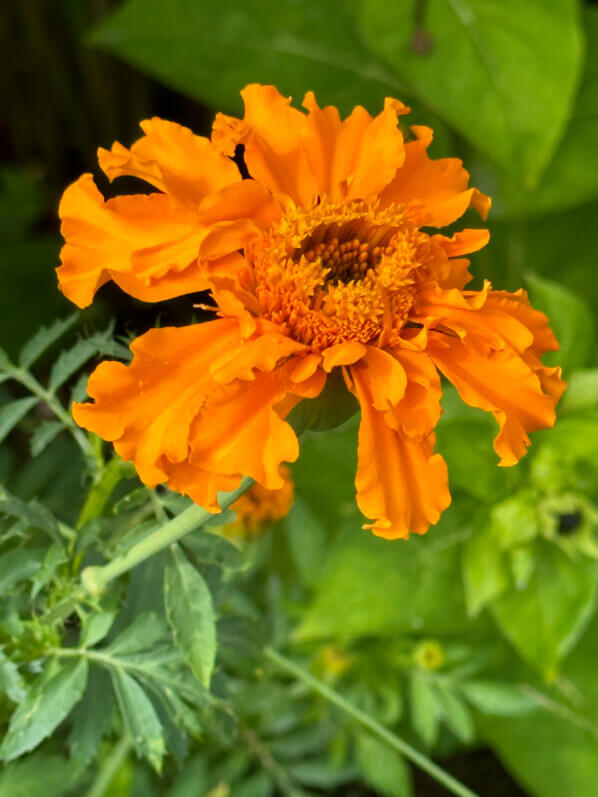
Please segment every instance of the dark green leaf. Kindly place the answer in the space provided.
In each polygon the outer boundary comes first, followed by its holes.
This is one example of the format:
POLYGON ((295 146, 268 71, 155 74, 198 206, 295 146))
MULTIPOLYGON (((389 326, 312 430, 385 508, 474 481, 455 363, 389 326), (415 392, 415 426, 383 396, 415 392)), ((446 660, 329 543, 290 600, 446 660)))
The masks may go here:
POLYGON ((209 687, 216 654, 216 627, 211 594, 202 576, 191 564, 177 546, 170 549, 170 555, 165 572, 164 593, 166 613, 176 643, 185 656, 194 674, 205 687, 209 687))
POLYGON ((15 584, 32 576, 38 571, 43 561, 44 553, 42 549, 32 549, 18 548, 5 553, 0 556, 0 595, 7 595, 15 584))
POLYGON ((299 4, 291 0, 281 0, 275 4, 262 0, 225 0, 217 5, 174 0, 166 7, 158 0, 128 0, 92 35, 92 42, 117 54, 178 90, 220 109, 240 111, 239 89, 251 82, 271 83, 274 77, 282 93, 291 94, 300 102, 306 90, 314 90, 323 104, 334 103, 346 110, 367 98, 375 105, 381 104, 385 95, 400 92, 397 79, 367 48, 355 27, 352 13, 355 3, 321 3, 316 0, 304 0, 299 4))
POLYGON ((76 787, 80 776, 75 772, 66 758, 55 756, 50 756, 39 753, 10 764, 4 768, 0 774, 0 797, 62 797, 76 787))
POLYGON ((35 501, 26 502, 14 496, 8 496, 0 489, 0 513, 19 518, 32 527, 41 529, 45 531, 56 540, 60 539, 57 521, 47 507, 35 501))
POLYGON ((243 558, 242 553, 237 547, 222 536, 201 530, 197 530, 184 537, 184 547, 189 549, 198 561, 217 565, 222 568, 234 570, 242 566, 243 558))
POLYGON ((416 0, 391 4, 381 0, 365 0, 363 19, 369 42, 396 70, 421 98, 464 135, 504 168, 522 173, 524 184, 533 186, 550 158, 566 125, 581 68, 583 45, 576 3, 571 0, 551 0, 549 13, 543 0, 504 0, 500 3, 465 0, 431 0, 421 7, 423 17, 419 23, 416 0))
POLYGON ((32 456, 36 457, 50 444, 61 431, 65 428, 61 421, 43 421, 36 429, 31 438, 30 445, 30 451, 32 456))
POLYGON ((69 349, 62 351, 52 368, 50 374, 48 386, 50 391, 54 392, 88 361, 92 357, 96 354, 97 348, 92 341, 84 339, 80 339, 69 349))
POLYGON ((113 656, 122 656, 129 655, 150 649, 158 643, 168 637, 168 628, 163 618, 154 612, 146 612, 137 616, 131 624, 114 639, 106 650, 113 656))
POLYGON ((88 665, 86 659, 79 659, 66 665, 47 681, 35 682, 10 719, 9 728, 0 747, 0 756, 6 761, 10 761, 35 747, 57 727, 81 698, 87 681, 88 665))
POLYGON ((19 358, 19 364, 23 367, 27 368, 32 364, 54 343, 61 337, 75 324, 79 317, 79 313, 75 313, 65 318, 57 320, 48 327, 42 326, 36 334, 26 343, 21 352, 19 358))
POLYGON ((138 755, 147 759, 158 772, 161 770, 163 756, 166 752, 163 729, 152 703, 142 688, 136 680, 120 669, 114 669, 112 673, 114 687, 124 723, 128 730, 138 755))
POLYGON ((3 406, 0 412, 0 441, 1 443, 12 430, 39 400, 37 397, 28 397, 15 400, 3 406))
POLYGON ((325 557, 326 533, 322 523, 305 502, 297 497, 290 512, 285 521, 291 555, 301 581, 307 586, 316 586, 319 582, 320 573, 325 557))
POLYGON ((72 713, 72 727, 67 742, 71 757, 78 766, 83 768, 98 754, 103 736, 109 732, 111 725, 112 714, 114 706, 114 698, 110 678, 106 670, 99 668, 92 668, 83 697, 72 713))

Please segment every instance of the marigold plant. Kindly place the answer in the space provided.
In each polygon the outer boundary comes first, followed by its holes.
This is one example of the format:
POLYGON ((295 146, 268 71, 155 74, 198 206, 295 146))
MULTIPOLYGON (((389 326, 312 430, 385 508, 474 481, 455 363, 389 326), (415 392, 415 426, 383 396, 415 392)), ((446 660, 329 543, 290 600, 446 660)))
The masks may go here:
POLYGON ((89 304, 100 286, 111 279, 135 298, 154 302, 210 289, 218 318, 181 328, 155 328, 132 342, 132 364, 103 362, 90 377, 89 394, 95 401, 74 406, 76 422, 110 441, 149 486, 164 483, 213 511, 218 511, 217 492, 236 488, 245 474, 268 490, 282 488, 281 463, 294 461, 300 452, 297 437, 286 417, 300 401, 316 399, 337 369, 361 407, 356 488, 358 504, 374 534, 391 539, 425 532, 450 503, 446 465, 435 447, 434 429, 440 415, 441 373, 454 384, 465 402, 494 414, 500 428, 494 444, 502 465, 512 465, 526 452, 529 432, 553 425, 556 403, 564 388, 559 369, 541 364, 542 353, 559 348, 545 316, 531 307, 524 291, 467 290, 469 255, 489 242, 486 229, 466 229, 448 236, 433 231, 456 222, 471 206, 485 219, 491 200, 468 184, 469 176, 459 159, 431 159, 426 152, 433 138, 429 127, 398 125, 408 108, 391 98, 376 118, 359 106, 343 121, 335 107, 320 108, 311 92, 305 96, 303 114, 272 86, 250 85, 242 93, 246 109, 243 119, 217 114, 210 140, 176 124, 155 118, 142 123, 144 134, 129 150, 117 143, 98 154, 101 167, 110 180, 125 174, 141 178, 158 189, 156 193, 104 199, 87 173, 65 191, 60 207, 65 243, 58 275, 62 292, 81 308, 89 304))

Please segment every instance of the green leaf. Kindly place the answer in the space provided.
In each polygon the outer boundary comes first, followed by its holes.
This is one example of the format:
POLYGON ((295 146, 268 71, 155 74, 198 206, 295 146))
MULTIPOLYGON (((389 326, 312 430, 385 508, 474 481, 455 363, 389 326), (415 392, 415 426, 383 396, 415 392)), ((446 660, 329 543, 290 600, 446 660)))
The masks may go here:
POLYGON ((306 586, 313 587, 317 586, 322 566, 325 559, 326 533, 323 524, 302 499, 297 497, 285 521, 285 527, 287 532, 290 551, 294 563, 301 580, 306 586))
POLYGON ((9 659, 4 652, 0 649, 0 692, 4 693, 13 702, 18 704, 26 697, 26 687, 24 679, 21 676, 15 663, 9 659))
POLYGON ((37 427, 30 440, 30 452, 33 457, 38 456, 56 437, 65 427, 61 421, 44 421, 37 427))
POLYGON ((537 710, 538 705, 519 685, 502 682, 484 681, 472 681, 461 685, 461 690, 469 702, 476 708, 485 714, 509 717, 516 717, 537 710))
POLYGON ((71 756, 77 766, 83 768, 98 754, 103 736, 110 731, 112 715, 114 704, 114 697, 110 678, 107 671, 97 667, 91 669, 87 685, 82 699, 76 707, 71 718, 72 726, 67 742, 71 756))
POLYGON ((595 326, 592 312, 584 301, 559 284, 530 274, 525 279, 529 286, 531 300, 535 307, 547 314, 560 346, 560 350, 553 355, 544 357, 547 363, 553 362, 562 366, 565 375, 585 365, 594 346, 595 338, 595 326))
POLYGON ((57 320, 47 327, 42 326, 36 334, 26 343, 21 352, 19 358, 19 363, 21 367, 27 368, 33 364, 48 348, 60 338, 75 324, 79 317, 79 313, 77 312, 65 318, 57 320))
POLYGON ((47 681, 36 681, 11 717, 8 730, 0 747, 0 756, 6 761, 10 761, 35 747, 57 727, 81 698, 87 681, 88 665, 84 658, 68 663, 47 681))
POLYGON ((363 24, 371 46, 384 56, 421 99, 461 133, 504 168, 523 173, 523 184, 533 186, 552 154, 565 128, 581 68, 583 45, 576 3, 571 0, 551 0, 549 6, 542 0, 503 0, 499 3, 487 0, 431 0, 420 7, 422 19, 419 25, 417 0, 390 4, 382 0, 364 0, 363 24))
POLYGON ((145 612, 136 616, 132 623, 113 640, 106 650, 110 655, 116 657, 133 654, 148 650, 158 643, 168 638, 168 628, 163 618, 154 612, 145 612))
POLYGON ((10 496, 0 488, 0 513, 19 518, 32 527, 41 529, 45 531, 55 540, 60 540, 60 535, 57 521, 47 507, 35 501, 26 502, 14 496, 10 496))
POLYGON ((7 765, 0 774, 0 797, 62 797, 76 787, 79 776, 73 770, 68 760, 59 756, 50 756, 39 753, 7 765))
POLYGON ((92 647, 98 642, 102 640, 108 633, 115 619, 115 613, 99 612, 88 617, 83 627, 80 642, 81 647, 92 647))
POLYGON ((138 755, 147 759, 156 770, 160 773, 163 757, 166 752, 163 729, 152 703, 138 682, 125 672, 119 669, 112 670, 113 683, 122 716, 138 755))
POLYGON ((183 543, 185 548, 189 549, 198 561, 216 565, 222 569, 231 570, 239 569, 243 563, 243 557, 241 551, 232 543, 220 535, 201 530, 197 530, 185 536, 183 543))
POLYGON ((447 726, 463 744, 471 744, 475 737, 475 729, 472 715, 469 709, 463 700, 451 688, 437 687, 437 694, 441 712, 447 726))
POLYGON ((414 672, 409 679, 410 708, 412 725, 424 743, 428 746, 432 746, 438 737, 439 721, 442 710, 436 693, 426 677, 414 672))
POLYGON ((387 541, 362 530, 357 520, 346 522, 343 532, 330 545, 313 601, 308 606, 296 635, 301 640, 328 638, 344 641, 363 636, 420 632, 432 635, 457 632, 471 625, 466 615, 464 595, 459 569, 459 543, 468 535, 463 516, 470 515, 471 507, 466 501, 446 512, 430 534, 420 537, 412 536, 408 541, 387 541))
POLYGON ((492 605, 493 614, 502 631, 523 658, 529 662, 548 678, 555 676, 560 660, 573 648, 592 616, 598 580, 598 566, 595 561, 582 556, 573 562, 558 546, 539 539, 535 545, 535 568, 526 588, 522 590, 514 590, 496 599, 492 605))
POLYGON ((48 385, 49 390, 53 393, 63 384, 91 358, 96 354, 97 348, 92 340, 80 339, 69 349, 62 351, 51 370, 48 385))
POLYGON ((359 733, 356 738, 356 758, 365 783, 378 794, 387 797, 411 797, 413 791, 409 766, 401 755, 369 734, 359 733))
POLYGON ((29 578, 35 574, 41 566, 45 552, 40 549, 30 549, 18 548, 5 553, 0 556, 0 595, 7 595, 15 584, 29 578))
POLYGON ((165 571, 164 593, 166 613, 176 643, 185 656, 193 673, 205 687, 209 687, 216 654, 216 629, 211 594, 202 576, 190 563, 178 547, 172 547, 165 571))
POLYGON ((485 515, 480 515, 474 525, 474 529, 464 545, 461 563, 468 614, 473 618, 491 601, 500 595, 510 584, 509 572, 498 540, 489 523, 484 520, 485 515))
POLYGON ((569 376, 567 388, 563 397, 560 403, 560 412, 577 411, 582 411, 588 409, 594 409, 598 408, 598 369, 594 368, 575 372, 569 376))
POLYGON ((357 3, 321 3, 314 0, 269 2, 265 0, 225 0, 217 5, 173 0, 166 6, 159 0, 128 0, 92 34, 92 43, 112 52, 176 89, 221 110, 240 111, 239 89, 250 82, 271 83, 274 75, 279 89, 300 102, 306 90, 314 90, 323 104, 335 103, 346 111, 365 97, 378 106, 385 95, 400 92, 397 78, 368 50, 355 26, 352 12, 357 3))
POLYGON ((493 507, 490 514, 492 530, 502 550, 508 550, 532 541, 537 535, 539 530, 536 503, 537 499, 533 491, 520 491, 520 492, 493 507))
POLYGON ((0 411, 0 442, 2 442, 12 430, 22 419, 29 411, 33 407, 40 401, 37 397, 26 397, 11 402, 5 405, 0 411))

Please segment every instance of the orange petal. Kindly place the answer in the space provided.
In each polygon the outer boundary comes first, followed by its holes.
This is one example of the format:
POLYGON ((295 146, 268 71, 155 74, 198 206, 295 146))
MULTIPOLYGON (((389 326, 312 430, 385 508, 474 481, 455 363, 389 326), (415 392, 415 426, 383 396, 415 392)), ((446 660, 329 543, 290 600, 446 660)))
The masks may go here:
POLYGON ((416 441, 389 427, 382 414, 373 408, 373 397, 361 366, 351 368, 357 397, 361 406, 361 419, 358 448, 358 466, 356 478, 357 502, 362 513, 375 521, 363 527, 372 529, 375 535, 389 539, 406 538, 411 533, 424 533, 430 525, 437 522, 442 512, 450 503, 446 465, 440 454, 433 454, 434 438, 432 434, 423 441, 416 441))
POLYGON ((439 235, 432 236, 432 239, 440 244, 449 258, 471 253, 478 251, 484 247, 488 242, 490 238, 490 232, 485 229, 465 229, 454 234, 450 237, 439 235))
POLYGON ((250 340, 244 340, 236 347, 225 351, 210 364, 210 373, 215 380, 222 384, 227 384, 235 379, 252 380, 256 377, 256 370, 268 372, 273 370, 283 360, 287 360, 291 355, 307 350, 307 346, 297 342, 262 323, 262 327, 267 326, 262 335, 258 329, 258 336, 250 340))
POLYGON ((101 168, 111 180, 122 175, 132 175, 140 178, 171 195, 179 202, 195 209, 205 196, 228 185, 242 180, 236 164, 217 149, 209 139, 195 135, 186 127, 154 117, 141 123, 145 135, 134 143, 129 151, 116 141, 111 150, 99 149, 98 156, 101 168))
POLYGON ((468 189, 469 174, 463 167, 461 160, 445 158, 434 160, 429 158, 426 151, 432 140, 433 133, 430 128, 413 125, 412 129, 418 139, 405 145, 406 160, 390 184, 381 194, 382 203, 407 203, 414 202, 421 205, 422 211, 418 223, 438 227, 446 226, 458 218, 471 206, 478 210, 482 218, 486 218, 491 203, 490 199, 473 188, 468 189))
POLYGON ((299 445, 295 434, 290 425, 281 419, 273 407, 281 401, 288 391, 289 375, 292 361, 269 373, 258 373, 252 382, 238 380, 221 388, 211 397, 193 430, 190 461, 215 473, 221 473, 229 475, 244 474, 253 478, 268 489, 278 489, 285 483, 280 473, 281 462, 293 462, 299 454, 299 445))
POLYGON ((553 426, 555 420, 554 397, 543 392, 540 378, 518 353, 510 347, 494 351, 480 348, 458 338, 436 332, 429 332, 428 354, 440 370, 455 386, 466 403, 492 413, 501 427, 494 446, 503 466, 515 464, 524 453, 530 443, 528 432, 553 426))
POLYGON ((76 422, 103 438, 114 442, 116 450, 126 460, 132 460, 143 482, 152 485, 168 480, 168 463, 179 463, 188 459, 191 425, 216 387, 209 373, 210 362, 223 351, 238 344, 239 334, 237 322, 223 319, 187 327, 154 329, 134 341, 131 348, 135 355, 130 366, 112 362, 102 362, 90 377, 88 391, 95 403, 75 404, 72 411, 76 422))
POLYGON ((403 368, 406 375, 406 387, 404 395, 398 403, 393 407, 393 415, 401 429, 409 436, 420 437, 427 437, 435 427, 441 414, 440 398, 442 393, 440 379, 436 368, 427 353, 398 348, 394 348, 391 353, 403 368))
POLYGON ((290 106, 290 98, 284 98, 275 87, 251 84, 241 92, 245 105, 244 123, 246 132, 243 141, 245 148, 245 161, 251 176, 274 193, 288 194, 297 204, 309 205, 317 192, 317 186, 306 156, 301 147, 300 131, 304 120, 303 114, 290 106))
POLYGON ((343 342, 329 347, 322 352, 323 363, 323 367, 326 372, 330 372, 334 367, 353 364, 363 357, 367 351, 367 347, 363 344, 356 341, 343 342))
POLYGON ((206 231, 197 226, 197 216, 184 208, 174 206, 167 196, 159 194, 119 197, 106 202, 94 183, 92 175, 85 174, 65 190, 59 208, 65 244, 61 252, 61 265, 57 270, 60 288, 68 298, 80 307, 89 305, 97 289, 111 279, 120 280, 124 288, 135 297, 154 301, 172 297, 191 290, 198 291, 207 288, 206 279, 196 262, 200 242, 206 231))
POLYGON ((404 396, 407 384, 407 379, 405 371, 400 362, 385 350, 368 345, 366 354, 359 366, 359 372, 363 380, 367 382, 369 393, 373 407, 382 412, 390 410, 396 406, 404 396))
POLYGON ((336 186, 332 184, 332 165, 334 161, 337 136, 341 127, 341 120, 337 107, 331 106, 321 109, 316 102, 314 94, 310 91, 305 96, 303 103, 308 112, 301 130, 301 137, 302 147, 316 181, 317 191, 320 196, 337 197, 336 186))

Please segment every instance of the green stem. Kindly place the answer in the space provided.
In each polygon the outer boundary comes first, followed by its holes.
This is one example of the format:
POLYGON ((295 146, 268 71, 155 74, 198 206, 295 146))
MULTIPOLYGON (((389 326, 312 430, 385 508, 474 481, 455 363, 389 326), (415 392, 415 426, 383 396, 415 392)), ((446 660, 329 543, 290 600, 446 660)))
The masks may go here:
POLYGON ((131 742, 128 734, 125 734, 114 747, 108 757, 104 762, 90 788, 84 797, 103 797, 123 763, 131 749, 131 742))
MULTIPOLYGON (((193 505, 171 520, 159 529, 131 547, 125 554, 117 557, 106 565, 87 567, 82 574, 82 582, 90 594, 97 596, 101 594, 108 583, 147 559, 156 553, 168 547, 190 532, 196 529, 215 516, 211 513, 199 506, 193 505)), ((245 477, 238 489, 221 495, 219 499, 220 508, 224 511, 252 486, 253 480, 245 477)))
POLYGON ((424 771, 458 797, 479 797, 477 795, 405 741, 392 733, 372 717, 350 703, 342 696, 305 670, 268 646, 264 651, 264 656, 278 667, 301 681, 352 718, 424 771))
POLYGON ((90 520, 100 516, 103 511, 105 506, 117 485, 127 474, 131 470, 131 466, 127 463, 123 462, 118 456, 114 456, 102 470, 99 478, 93 486, 88 494, 80 514, 77 524, 77 528, 81 528, 86 523, 90 520))

